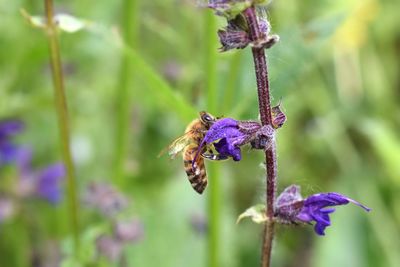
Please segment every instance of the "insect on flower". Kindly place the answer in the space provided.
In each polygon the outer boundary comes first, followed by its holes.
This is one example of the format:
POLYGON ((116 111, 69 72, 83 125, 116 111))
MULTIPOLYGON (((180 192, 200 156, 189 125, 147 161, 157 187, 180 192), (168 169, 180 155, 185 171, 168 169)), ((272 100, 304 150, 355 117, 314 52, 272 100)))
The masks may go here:
MULTIPOLYGON (((206 112, 203 111, 199 113, 199 118, 194 120, 187 126, 184 134, 176 139, 167 147, 168 153, 173 159, 180 153, 182 153, 185 171, 194 190, 200 194, 204 191, 207 185, 207 176, 204 161, 204 157, 208 158, 212 157, 212 151, 210 154, 206 154, 209 149, 209 146, 202 146, 199 151, 200 144, 210 127, 219 119, 206 112), (195 156, 199 154, 202 156, 195 156)), ((165 152, 163 149, 159 156, 165 152)))
POLYGON ((274 128, 269 125, 262 125, 257 121, 240 121, 230 118, 223 118, 215 122, 206 133, 198 148, 198 152, 196 154, 195 161, 200 154, 204 158, 212 160, 222 160, 227 159, 230 157, 235 161, 241 161, 241 146, 251 143, 251 147, 255 149, 267 149, 274 137, 274 128), (214 147, 217 153, 213 154, 204 153, 204 148, 214 147))

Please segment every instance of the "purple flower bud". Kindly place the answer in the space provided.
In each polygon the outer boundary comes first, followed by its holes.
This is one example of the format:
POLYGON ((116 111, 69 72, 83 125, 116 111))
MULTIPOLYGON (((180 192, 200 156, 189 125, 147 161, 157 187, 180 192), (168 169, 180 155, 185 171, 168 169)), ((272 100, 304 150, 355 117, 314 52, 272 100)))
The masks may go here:
POLYGON ((232 49, 242 49, 246 47, 251 41, 247 32, 239 30, 232 30, 226 29, 228 30, 219 30, 218 33, 219 38, 222 45, 220 49, 221 53, 232 49))
POLYGON ((278 104, 278 105, 272 108, 272 124, 275 129, 277 129, 283 126, 284 123, 286 122, 287 118, 286 116, 281 109, 281 103, 278 104))
POLYGON ((335 192, 314 194, 305 199, 302 199, 300 193, 300 186, 292 185, 285 189, 282 194, 278 198, 275 207, 275 217, 279 220, 283 220, 283 222, 292 223, 300 223, 298 222, 308 223, 315 222, 314 230, 319 235, 325 235, 325 228, 330 226, 330 219, 329 214, 336 210, 333 208, 326 208, 329 207, 348 204, 349 202, 361 207, 367 211, 371 211, 369 208, 350 198, 335 192))

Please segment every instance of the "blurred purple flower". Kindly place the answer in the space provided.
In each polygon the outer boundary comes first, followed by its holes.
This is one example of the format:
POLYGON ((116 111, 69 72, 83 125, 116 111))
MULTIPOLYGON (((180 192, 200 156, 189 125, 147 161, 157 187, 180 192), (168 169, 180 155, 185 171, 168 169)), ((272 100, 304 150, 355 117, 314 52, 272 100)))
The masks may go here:
POLYGON ((37 177, 37 192, 39 196, 45 199, 51 203, 57 203, 61 200, 62 194, 61 184, 66 172, 63 163, 57 163, 48 166, 44 169, 40 171, 39 175, 37 177))
POLYGON ((110 260, 111 261, 115 262, 120 258, 123 248, 123 244, 113 237, 107 235, 103 235, 96 239, 96 246, 98 253, 104 256, 110 260))
POLYGON ((112 235, 108 235, 104 234, 97 238, 96 242, 97 252, 107 258, 111 261, 117 261, 120 259, 123 248, 129 243, 134 243, 141 239, 144 235, 143 224, 138 219, 134 218, 129 220, 121 221, 117 220, 113 225, 114 229, 112 235))
POLYGON ((144 227, 142 223, 139 219, 135 218, 129 220, 121 221, 116 222, 114 229, 114 234, 117 239, 123 242, 135 242, 143 238, 144 234, 144 227))
POLYGON ((123 209, 128 205, 128 201, 126 197, 121 193, 115 189, 112 185, 106 183, 100 182, 91 182, 88 186, 84 196, 84 201, 87 205, 100 211, 104 215, 108 217, 112 217, 123 209))
POLYGON ((203 214, 197 213, 190 215, 190 223, 192 227, 197 233, 205 235, 208 231, 208 224, 206 216, 203 214))
POLYGON ((15 212, 15 206, 12 200, 12 199, 4 197, 0 197, 0 223, 1 223, 11 217, 12 217, 15 212))
POLYGON ((331 225, 329 214, 336 210, 333 208, 326 208, 329 207, 348 204, 350 202, 368 211, 371 209, 352 199, 338 193, 333 192, 314 194, 303 200, 300 194, 300 187, 296 185, 291 185, 283 191, 276 201, 275 210, 275 215, 277 218, 289 223, 298 223, 296 222, 310 223, 313 221, 316 223, 314 227, 315 232, 319 235, 325 235, 325 228, 331 225))
POLYGON ((3 164, 12 162, 15 158, 18 148, 18 146, 12 142, 11 141, 11 137, 19 133, 24 129, 24 125, 21 121, 15 120, 2 120, 4 121, 0 121, 0 166, 4 165, 3 164))
POLYGON ((163 75, 169 82, 174 83, 178 82, 182 77, 183 75, 183 66, 177 61, 173 60, 169 60, 165 62, 162 67, 162 71, 163 75))
POLYGON ((17 189, 22 196, 29 196, 33 195, 44 199, 53 204, 58 203, 62 197, 62 181, 65 175, 65 169, 63 163, 56 163, 48 166, 38 171, 34 171, 32 167, 32 153, 31 148, 23 147, 18 150, 16 157, 17 166, 20 173, 20 181, 19 186, 17 189))

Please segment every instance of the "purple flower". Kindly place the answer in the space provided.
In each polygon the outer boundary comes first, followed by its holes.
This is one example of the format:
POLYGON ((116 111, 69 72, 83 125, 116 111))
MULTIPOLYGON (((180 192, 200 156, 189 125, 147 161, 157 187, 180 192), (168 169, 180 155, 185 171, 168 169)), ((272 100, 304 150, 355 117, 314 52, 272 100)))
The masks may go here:
POLYGON ((214 142, 220 140, 214 146, 219 154, 223 157, 227 157, 231 156, 235 161, 241 161, 241 153, 239 145, 243 143, 247 139, 247 135, 243 132, 239 130, 239 121, 229 118, 224 118, 215 122, 206 134, 200 146, 202 147, 203 144, 210 144, 214 142))
POLYGON ((367 211, 371 211, 369 208, 352 199, 338 193, 332 192, 328 193, 321 193, 312 195, 305 199, 303 208, 297 216, 297 219, 300 221, 309 223, 315 221, 316 223, 314 227, 315 232, 319 235, 325 235, 324 231, 326 227, 330 226, 330 219, 329 214, 336 210, 333 208, 326 208, 329 207, 343 205, 350 203, 350 202, 356 205, 361 207, 367 211))
POLYGON ((46 200, 51 203, 54 204, 58 203, 62 197, 62 181, 65 175, 65 169, 63 163, 56 163, 48 166, 38 171, 33 170, 32 165, 32 152, 30 148, 24 147, 19 149, 16 158, 17 164, 20 174, 20 181, 18 189, 19 193, 24 197, 31 196, 36 196, 46 200))
POLYGON ((225 159, 232 157, 234 161, 241 161, 241 152, 240 147, 248 143, 251 143, 253 148, 260 149, 265 148, 273 137, 274 131, 271 126, 262 126, 258 121, 240 121, 230 118, 224 118, 216 121, 207 132, 199 147, 198 155, 204 146, 213 144, 219 155, 219 159, 225 159))
POLYGON ((3 120, 5 121, 0 121, 0 166, 1 166, 5 163, 9 163, 13 161, 15 158, 18 148, 18 146, 12 142, 11 141, 11 137, 19 133, 23 130, 24 126, 24 125, 21 121, 15 120, 3 120))
POLYGON ((369 208, 352 199, 338 193, 333 192, 314 194, 303 200, 300 194, 300 187, 296 185, 291 185, 283 191, 276 201, 275 208, 275 217, 284 222, 289 223, 296 223, 300 222, 307 223, 315 222, 314 230, 319 235, 325 235, 325 228, 331 225, 329 214, 336 210, 333 208, 326 208, 329 207, 348 204, 350 202, 365 209, 366 211, 370 211, 369 208))

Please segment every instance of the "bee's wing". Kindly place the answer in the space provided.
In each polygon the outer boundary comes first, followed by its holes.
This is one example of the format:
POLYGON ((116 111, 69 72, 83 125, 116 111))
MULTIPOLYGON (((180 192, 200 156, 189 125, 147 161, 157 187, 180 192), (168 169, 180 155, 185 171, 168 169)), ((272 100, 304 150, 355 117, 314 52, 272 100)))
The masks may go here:
POLYGON ((190 137, 193 133, 195 131, 191 130, 190 130, 174 140, 171 144, 162 150, 158 155, 158 157, 162 156, 164 154, 168 151, 168 155, 171 156, 172 159, 176 157, 176 155, 183 151, 186 146, 190 144, 191 140, 190 137))

